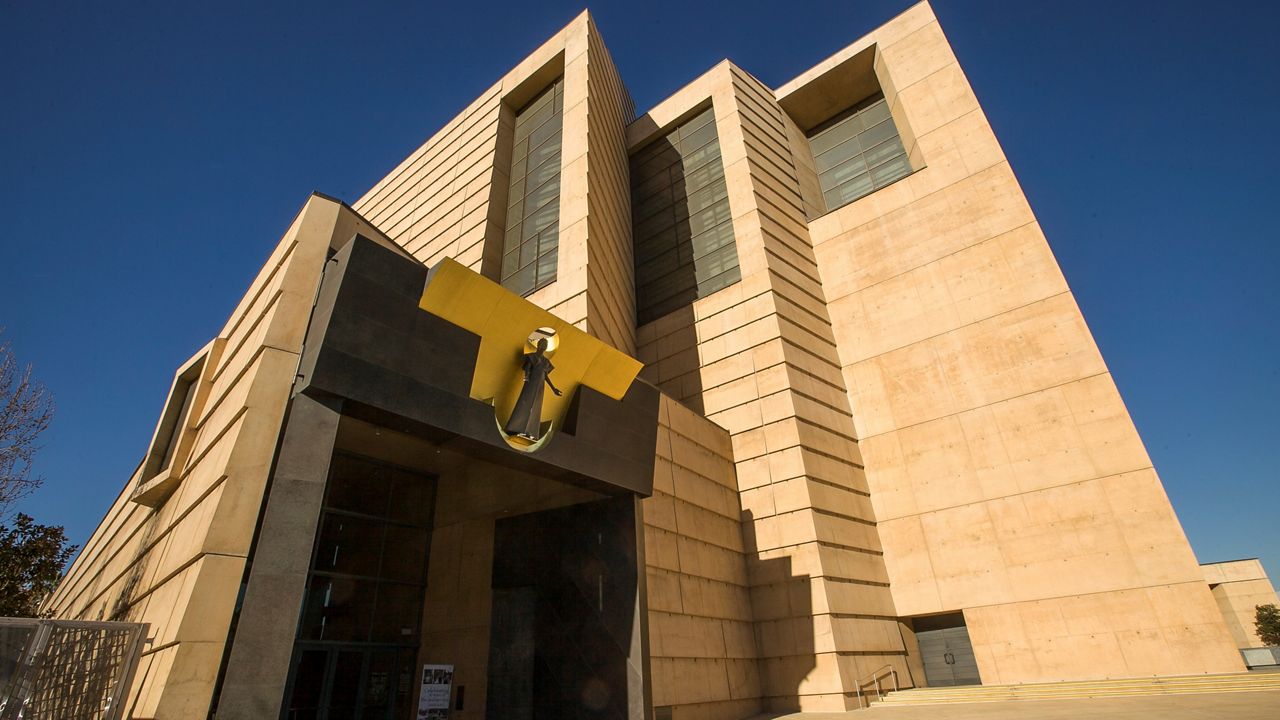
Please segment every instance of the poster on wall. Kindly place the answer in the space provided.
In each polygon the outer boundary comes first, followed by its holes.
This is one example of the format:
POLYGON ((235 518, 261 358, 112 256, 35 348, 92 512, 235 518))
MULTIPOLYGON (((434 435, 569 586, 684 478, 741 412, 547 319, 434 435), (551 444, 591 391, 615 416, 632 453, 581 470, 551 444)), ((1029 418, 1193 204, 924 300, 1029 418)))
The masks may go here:
POLYGON ((454 670, 454 665, 424 665, 423 670, 417 720, 443 720, 448 718, 450 703, 452 678, 454 670))

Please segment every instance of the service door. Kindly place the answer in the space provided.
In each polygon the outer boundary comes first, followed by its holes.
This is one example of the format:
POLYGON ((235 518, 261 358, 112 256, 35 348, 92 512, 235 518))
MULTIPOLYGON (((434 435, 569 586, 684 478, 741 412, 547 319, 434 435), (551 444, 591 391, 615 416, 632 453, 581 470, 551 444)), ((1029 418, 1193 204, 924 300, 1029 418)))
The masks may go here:
POLYGON ((925 672, 927 685, 933 687, 981 684, 975 657, 969 636, 961 614, 957 613, 948 615, 914 619, 913 624, 916 629, 916 637, 925 672))

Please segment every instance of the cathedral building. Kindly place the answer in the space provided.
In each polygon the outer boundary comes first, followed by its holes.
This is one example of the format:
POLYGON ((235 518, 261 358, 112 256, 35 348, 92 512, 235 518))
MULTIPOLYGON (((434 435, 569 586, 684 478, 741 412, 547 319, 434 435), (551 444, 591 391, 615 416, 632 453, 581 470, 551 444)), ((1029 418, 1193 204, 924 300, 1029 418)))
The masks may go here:
POLYGON ((362 197, 349 203, 315 193, 305 202, 223 328, 178 369, 146 455, 46 606, 56 617, 148 622, 153 637, 139 663, 127 710, 135 718, 655 718, 735 720, 768 711, 853 709, 877 677, 910 688, 1242 671, 1241 654, 1050 246, 930 6, 921 2, 778 88, 725 59, 652 108, 636 109, 591 16, 586 11, 493 84, 362 197))

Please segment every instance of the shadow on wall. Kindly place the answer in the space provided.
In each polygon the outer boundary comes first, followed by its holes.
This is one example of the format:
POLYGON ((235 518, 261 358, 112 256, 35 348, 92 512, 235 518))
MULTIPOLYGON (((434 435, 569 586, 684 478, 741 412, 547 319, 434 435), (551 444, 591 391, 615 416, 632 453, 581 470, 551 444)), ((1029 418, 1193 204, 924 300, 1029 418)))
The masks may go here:
POLYGON ((141 508, 147 511, 147 518, 142 522, 144 528, 137 542, 137 549, 130 565, 121 580, 121 586, 112 604, 109 612, 100 611, 98 620, 133 622, 142 622, 143 603, 135 602, 136 597, 142 589, 142 583, 151 562, 158 562, 159 548, 153 547, 155 538, 159 529, 158 510, 150 508, 141 508), (154 552, 156 557, 149 556, 154 552))
POLYGON ((655 385, 666 394, 701 415, 705 415, 705 407, 702 394, 703 389, 693 306, 689 304, 651 323, 652 327, 641 329, 640 359, 646 363, 641 373, 641 378, 655 385), (654 333, 653 337, 646 337, 650 333, 654 333))
POLYGON ((742 513, 742 527, 754 617, 762 702, 765 710, 771 712, 799 712, 801 695, 823 692, 825 688, 805 683, 817 667, 812 580, 811 576, 792 573, 793 562, 787 550, 762 548, 760 538, 771 530, 776 517, 763 517, 757 520, 751 510, 742 513))
POLYGON ((645 324, 691 304, 698 298, 698 280, 695 267, 693 238, 697 230, 693 216, 701 209, 697 196, 691 197, 684 159, 672 141, 673 135, 655 141, 632 157, 633 192, 632 197, 633 239, 638 323, 645 324))
MULTIPOLYGON (((641 360, 647 364, 644 378, 695 411, 704 414, 698 345, 693 304, 700 296, 723 286, 727 276, 724 264, 725 245, 733 243, 717 142, 679 140, 680 130, 675 130, 638 151, 631 159, 633 240, 637 323, 640 328, 641 360)), ((714 130, 713 124, 702 128, 714 130)))

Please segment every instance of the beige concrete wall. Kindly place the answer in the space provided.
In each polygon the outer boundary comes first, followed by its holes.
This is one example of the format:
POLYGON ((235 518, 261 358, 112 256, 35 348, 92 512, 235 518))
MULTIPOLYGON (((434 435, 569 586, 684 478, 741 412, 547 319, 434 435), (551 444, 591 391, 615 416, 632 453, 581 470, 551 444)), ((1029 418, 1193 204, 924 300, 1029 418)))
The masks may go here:
POLYGON ((501 81, 490 88, 354 203, 353 207, 424 263, 431 264, 444 257, 452 257, 479 272, 482 265, 485 236, 494 235, 500 244, 503 227, 500 217, 489 223, 490 194, 495 184, 501 189, 501 198, 505 199, 506 169, 500 181, 495 181, 492 172, 498 148, 501 94, 503 85, 501 81))
POLYGON ((314 195, 304 206, 217 337, 226 345, 207 373, 211 385, 204 406, 194 408, 185 432, 194 433, 194 445, 174 494, 156 509, 131 502, 138 478, 136 472, 44 607, 59 618, 123 620, 150 623, 153 642, 146 647, 129 699, 130 718, 203 718, 208 708, 252 536, 321 269, 331 243, 344 241, 356 233, 377 234, 342 204, 314 195))
POLYGON ((584 12, 505 75, 352 206, 428 266, 448 256, 480 272, 496 272, 487 260, 502 243, 509 175, 513 113, 560 74, 564 76, 559 249, 556 281, 528 296, 530 301, 625 351, 633 353, 635 319, 631 255, 630 202, 623 129, 635 109, 588 12, 584 12))
POLYGON ((730 432, 744 518, 763 692, 769 709, 841 710, 852 706, 857 681, 884 664, 897 664, 906 678, 905 649, 895 615, 830 320, 826 310, 789 138, 793 129, 768 88, 726 60, 635 122, 627 131, 633 149, 711 100, 717 124, 742 281, 638 329, 639 351, 647 377, 730 432))
POLYGON ((1280 607, 1280 600, 1260 561, 1256 559, 1242 560, 1205 564, 1201 566, 1206 581, 1235 642, 1239 648, 1253 648, 1265 646, 1255 630, 1256 606, 1270 604, 1280 607))
POLYGON ((781 101, 853 54, 873 47, 875 71, 906 141, 916 173, 809 223, 859 439, 896 609, 903 616, 964 610, 984 683, 1240 670, 1242 665, 1204 587, 1195 559, 1118 392, 1029 206, 930 8, 923 2, 779 91, 781 101))
POLYGON ((634 117, 634 106, 596 27, 588 24, 588 81, 587 146, 583 154, 587 164, 587 191, 585 213, 587 240, 587 262, 584 268, 571 268, 571 272, 586 273, 588 285, 587 329, 619 349, 634 355, 636 326, 629 170, 624 126, 634 117))
POLYGON ((672 706, 674 718, 701 720, 736 720, 761 712, 761 687, 746 558, 731 443, 726 431, 664 395, 661 399, 653 496, 641 502, 645 528, 645 552, 653 697, 655 707, 672 706))
MULTIPOLYGON (((776 91, 725 60, 631 124, 632 105, 591 19, 585 12, 491 87, 357 202, 356 209, 424 264, 450 257, 485 272, 503 232, 513 110, 561 73, 565 79, 558 280, 529 299, 645 361, 644 377, 664 389, 654 496, 643 503, 654 703, 679 707, 677 718, 731 718, 766 709, 840 710, 851 706, 859 679, 888 663, 912 683, 897 617, 964 610, 984 683, 1237 670, 1242 666, 1218 608, 1252 597, 1258 579, 1224 581, 1215 603, 1147 454, 1038 224, 931 10, 923 2, 776 91), (635 329, 626 154, 710 102, 717 123, 743 280, 663 318, 635 329), (804 89, 862 56, 886 95, 916 173, 848 205, 825 213, 797 111, 806 109, 804 89)), ((195 448, 175 495, 154 511, 120 496, 47 605, 58 616, 151 621, 154 635, 131 698, 135 717, 189 717, 205 713, 325 249, 356 231, 377 232, 334 202, 311 199, 220 334, 226 346, 210 373, 211 391, 194 424, 195 448)), ((457 598, 487 594, 492 516, 438 517, 423 645, 448 651, 468 689, 468 714, 483 712, 488 603, 455 606, 457 598)), ((444 484, 441 508, 457 507, 456 490, 444 484)))

